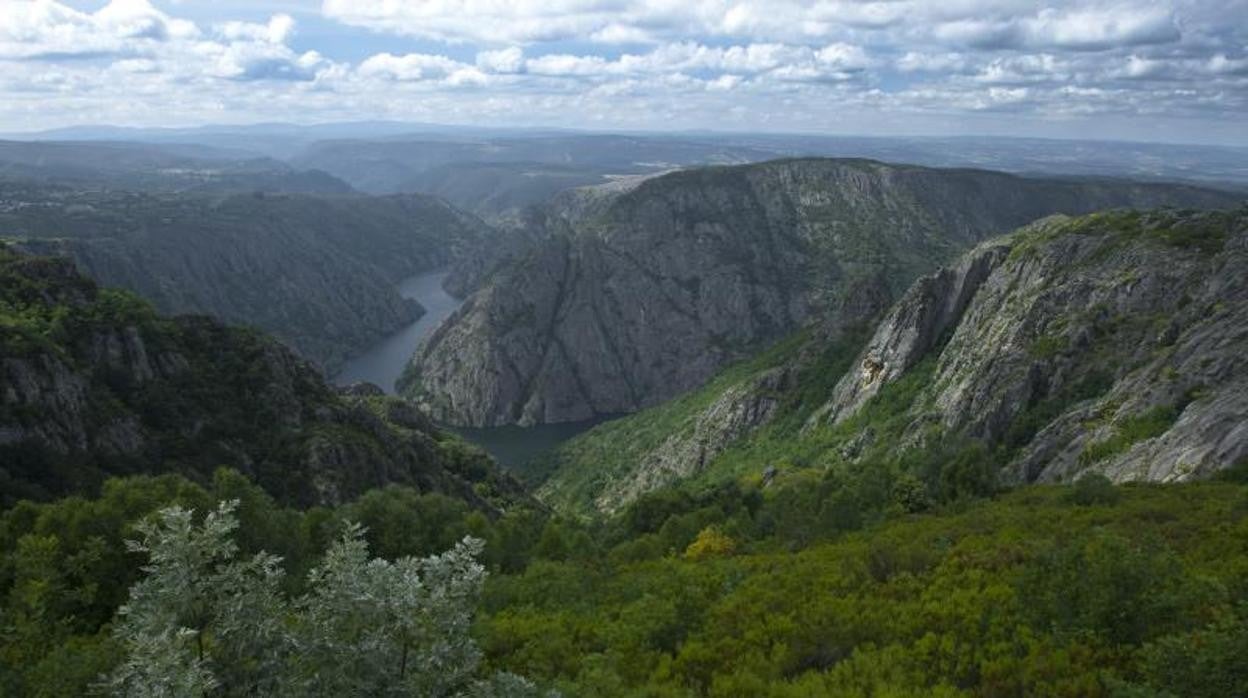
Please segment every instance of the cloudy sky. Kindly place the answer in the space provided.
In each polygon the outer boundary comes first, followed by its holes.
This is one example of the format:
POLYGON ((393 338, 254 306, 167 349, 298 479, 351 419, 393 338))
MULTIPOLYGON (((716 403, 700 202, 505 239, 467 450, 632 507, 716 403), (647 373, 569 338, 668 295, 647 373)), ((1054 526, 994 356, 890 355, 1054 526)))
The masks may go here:
POLYGON ((344 0, 111 0, 0 0, 0 131, 20 131, 75 124, 176 125, 270 121, 312 122, 379 119, 502 126, 553 126, 612 130, 698 129, 820 132, 844 134, 982 134, 1104 138, 1248 145, 1248 0, 1049 0, 344 0))

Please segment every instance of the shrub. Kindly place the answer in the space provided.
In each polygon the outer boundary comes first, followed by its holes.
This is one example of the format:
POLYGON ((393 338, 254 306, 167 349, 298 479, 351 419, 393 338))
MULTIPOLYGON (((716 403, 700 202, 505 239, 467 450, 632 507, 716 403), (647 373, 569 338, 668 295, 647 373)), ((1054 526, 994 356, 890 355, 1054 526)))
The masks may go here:
POLYGON ((696 538, 686 549, 684 555, 686 559, 695 560, 700 560, 713 557, 723 557, 733 555, 736 550, 736 543, 733 539, 722 532, 716 526, 708 526, 700 531, 696 538))
POLYGON ((1121 494, 1110 479, 1102 474, 1089 472, 1083 475, 1076 480, 1067 496, 1068 501, 1080 506, 1113 505, 1119 501, 1121 494))

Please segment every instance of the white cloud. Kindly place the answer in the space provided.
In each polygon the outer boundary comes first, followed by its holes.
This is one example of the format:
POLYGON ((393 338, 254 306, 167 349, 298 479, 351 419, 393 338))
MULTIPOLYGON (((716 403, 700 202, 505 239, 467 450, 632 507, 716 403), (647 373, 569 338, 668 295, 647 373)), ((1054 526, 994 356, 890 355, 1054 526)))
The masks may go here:
POLYGON ((373 56, 362 62, 358 68, 360 74, 367 77, 382 77, 402 81, 414 81, 444 78, 458 70, 469 67, 442 55, 420 54, 409 54, 398 56, 388 53, 381 53, 373 56))
POLYGON ((143 0, 115 0, 94 13, 84 13, 50 0, 0 0, 0 58, 33 59, 48 57, 94 56, 127 53, 139 53, 171 38, 186 38, 196 33, 193 24, 172 20, 143 0))
MULTIPOLYGON (((94 13, 81 12, 52 0, 0 0, 0 59, 46 62, 63 61, 69 58, 116 61, 120 72, 155 76, 155 80, 215 78, 234 80, 314 80, 318 72, 331 64, 315 51, 295 52, 286 43, 294 31, 294 19, 282 13, 262 24, 228 21, 217 26, 209 38, 192 22, 167 15, 144 0, 113 0, 94 13)), ((89 64, 79 70, 98 71, 99 67, 89 64)))
POLYGON ((0 0, 0 122, 62 120, 147 120, 239 118, 395 118, 566 126, 792 128, 819 130, 847 127, 852 113, 865 130, 930 121, 957 127, 968 115, 1009 114, 1014 121, 1089 118, 1101 114, 1202 119, 1248 135, 1248 0, 831 0, 319 0, 323 16, 373 32, 348 31, 325 42, 333 21, 300 36, 295 19, 311 0, 280 3, 290 13, 240 22, 236 2, 207 3, 113 0, 91 13, 54 0, 0 0), (388 52, 368 51, 375 31, 416 38, 386 41, 388 52))
POLYGON ((219 26, 218 32, 223 38, 233 41, 251 41, 278 44, 285 43, 290 37, 294 30, 295 22, 291 16, 286 14, 279 14, 272 16, 267 24, 263 24, 234 21, 224 23, 219 26))
POLYGON ((476 57, 476 65, 483 70, 498 73, 518 73, 524 68, 524 53, 519 47, 510 47, 505 49, 479 52, 476 57))
POLYGON ((1248 57, 1236 59, 1232 59, 1223 54, 1218 54, 1209 59, 1207 66, 1209 72, 1220 75, 1243 76, 1248 76, 1248 57))

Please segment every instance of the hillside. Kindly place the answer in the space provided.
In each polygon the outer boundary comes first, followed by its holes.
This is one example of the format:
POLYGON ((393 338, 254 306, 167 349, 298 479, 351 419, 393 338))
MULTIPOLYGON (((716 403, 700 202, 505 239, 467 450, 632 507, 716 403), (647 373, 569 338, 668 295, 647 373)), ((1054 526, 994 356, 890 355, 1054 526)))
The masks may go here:
POLYGON ((435 198, 416 195, 386 197, 286 195, 189 195, 101 192, 11 183, 0 187, 0 236, 21 239, 23 248, 39 254, 62 254, 72 257, 82 271, 104 285, 128 288, 151 300, 162 313, 208 313, 228 322, 252 325, 270 332, 330 371, 347 358, 416 319, 422 309, 399 296, 394 286, 403 278, 471 257, 490 234, 485 224, 435 198))
POLYGON ((648 490, 691 478, 707 480, 760 475, 765 467, 851 471, 875 468, 910 474, 930 492, 955 485, 979 492, 997 485, 1070 480, 1089 470, 1119 481, 1183 481, 1201 478, 1248 459, 1248 366, 1239 350, 1248 340, 1248 210, 1234 212, 1112 212, 1071 219, 1055 217, 979 246, 953 265, 917 281, 872 330, 847 332, 834 341, 815 329, 796 334, 759 357, 725 371, 701 389, 654 408, 600 426, 560 447, 551 457, 532 466, 531 478, 546 478, 540 493, 551 503, 572 511, 614 510, 648 490))
POLYGON ((247 192, 342 194, 353 191, 346 183, 320 170, 299 170, 283 162, 238 149, 176 143, 156 144, 135 142, 47 141, 24 142, 0 140, 0 176, 69 184, 77 187, 171 192, 247 192))
POLYGON ((540 243, 504 265, 415 356, 408 394, 424 402, 436 419, 457 425, 482 426, 573 421, 643 409, 700 386, 727 364, 752 354, 816 319, 834 336, 847 327, 874 318, 914 280, 984 239, 1056 212, 1081 213, 1117 206, 1183 205, 1216 208, 1239 200, 1230 194, 1176 185, 1031 179, 976 170, 939 170, 858 160, 791 160, 735 167, 701 168, 572 192, 559 197, 542 213, 540 243))
POLYGON ((163 317, 128 292, 99 288, 62 259, 34 257, 0 250, 0 507, 22 498, 42 499, 96 490, 106 476, 139 473, 176 473, 204 483, 219 466, 230 466, 250 477, 281 502, 302 505, 341 503, 371 488, 396 483, 450 495, 488 509, 526 498, 516 484, 496 470, 488 456, 434 427, 405 403, 360 388, 346 395, 328 387, 316 369, 281 345, 254 331, 232 328, 202 316, 163 317))

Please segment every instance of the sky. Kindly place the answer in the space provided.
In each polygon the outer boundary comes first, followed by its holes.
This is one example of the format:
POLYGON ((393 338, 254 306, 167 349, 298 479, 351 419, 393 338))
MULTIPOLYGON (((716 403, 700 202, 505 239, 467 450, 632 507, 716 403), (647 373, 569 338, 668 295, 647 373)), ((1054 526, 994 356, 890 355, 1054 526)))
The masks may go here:
POLYGON ((855 135, 1003 135, 1248 145, 1248 0, 1050 0, 405 0, 111 0, 0 0, 0 131, 30 131, 70 125, 175 126, 276 121, 303 123, 376 120, 600 130, 699 130, 820 133, 855 135))

